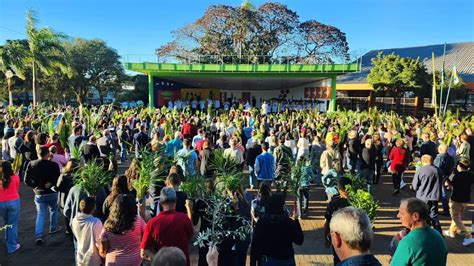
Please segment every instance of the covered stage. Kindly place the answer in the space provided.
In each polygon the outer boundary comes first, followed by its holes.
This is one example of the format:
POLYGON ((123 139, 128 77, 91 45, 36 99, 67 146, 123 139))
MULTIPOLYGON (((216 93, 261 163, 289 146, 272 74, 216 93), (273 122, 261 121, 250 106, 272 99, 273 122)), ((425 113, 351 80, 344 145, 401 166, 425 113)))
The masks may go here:
POLYGON ((244 64, 184 64, 162 63, 145 63, 125 63, 125 69, 148 75, 149 87, 149 106, 152 108, 164 105, 167 101, 196 95, 202 98, 225 99, 231 95, 237 98, 249 99, 253 97, 265 100, 276 98, 282 98, 298 100, 316 100, 329 102, 329 111, 336 110, 336 79, 338 75, 360 71, 359 64, 244 64))

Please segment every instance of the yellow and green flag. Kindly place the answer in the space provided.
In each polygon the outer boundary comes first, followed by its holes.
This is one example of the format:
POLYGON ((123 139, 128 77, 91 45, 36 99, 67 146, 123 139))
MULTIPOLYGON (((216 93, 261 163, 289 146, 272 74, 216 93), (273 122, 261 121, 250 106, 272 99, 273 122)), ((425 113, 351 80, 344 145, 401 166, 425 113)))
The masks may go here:
POLYGON ((453 69, 452 76, 453 84, 456 85, 459 83, 459 78, 456 71, 456 67, 454 64, 453 69))

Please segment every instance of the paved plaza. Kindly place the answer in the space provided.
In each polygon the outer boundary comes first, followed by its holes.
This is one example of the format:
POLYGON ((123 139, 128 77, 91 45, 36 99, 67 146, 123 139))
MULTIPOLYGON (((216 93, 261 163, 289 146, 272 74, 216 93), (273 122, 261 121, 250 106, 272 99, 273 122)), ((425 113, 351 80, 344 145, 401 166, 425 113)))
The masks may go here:
MULTIPOLYGON (((19 232, 22 249, 12 256, 7 256, 3 249, 0 254, 0 265, 73 265, 73 245, 64 233, 45 237, 45 243, 42 247, 34 245, 34 228, 36 213, 33 201, 33 192, 23 184, 21 190, 21 212, 19 232)), ((389 244, 393 236, 401 229, 400 224, 396 216, 400 199, 413 196, 415 192, 409 191, 408 186, 403 190, 399 196, 392 196, 392 190, 391 177, 386 174, 381 177, 381 183, 375 186, 373 190, 375 197, 380 203, 381 207, 375 225, 375 237, 371 252, 385 265, 389 265, 389 244)), ((332 250, 323 246, 323 236, 324 215, 326 204, 324 197, 324 191, 320 188, 313 187, 311 191, 310 215, 308 219, 301 220, 305 238, 303 246, 295 246, 295 257, 298 265, 332 265, 332 250)), ((462 238, 446 239, 448 246, 448 265, 474 265, 474 245, 467 247, 462 246, 462 238)), ((474 204, 469 204, 469 212, 463 217, 466 225, 471 227, 471 213, 474 209, 474 204)), ((191 247, 193 266, 197 261, 197 247, 191 247)), ((446 217, 440 216, 443 228, 447 230, 449 223, 446 217)), ((414 172, 409 172, 404 175, 407 182, 411 182, 414 172)), ((61 216, 60 222, 64 227, 64 221, 61 216)), ((2 239, 2 247, 5 241, 2 239)), ((288 200, 289 205, 293 204, 288 200)))

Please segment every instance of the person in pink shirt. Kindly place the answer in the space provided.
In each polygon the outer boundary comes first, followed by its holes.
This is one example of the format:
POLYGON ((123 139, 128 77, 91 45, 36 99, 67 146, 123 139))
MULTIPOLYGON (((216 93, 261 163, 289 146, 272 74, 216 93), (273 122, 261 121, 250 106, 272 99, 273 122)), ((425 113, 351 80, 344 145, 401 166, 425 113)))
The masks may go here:
POLYGON ((105 266, 125 265, 130 266, 140 266, 142 262, 142 259, 140 255, 140 246, 145 227, 145 222, 137 213, 137 208, 134 196, 126 194, 120 194, 114 201, 110 210, 110 214, 105 222, 100 238, 99 247, 99 253, 105 260, 105 266))
POLYGON ((20 200, 19 195, 20 179, 18 175, 14 175, 11 164, 7 161, 0 161, 0 215, 4 220, 5 225, 7 225, 6 232, 7 253, 11 254, 17 251, 20 247, 17 229, 20 211, 20 200))
POLYGON ((57 147, 55 146, 51 146, 50 145, 49 150, 51 154, 51 161, 57 163, 60 169, 61 171, 65 165, 66 165, 68 161, 66 157, 63 155, 57 153, 57 147))

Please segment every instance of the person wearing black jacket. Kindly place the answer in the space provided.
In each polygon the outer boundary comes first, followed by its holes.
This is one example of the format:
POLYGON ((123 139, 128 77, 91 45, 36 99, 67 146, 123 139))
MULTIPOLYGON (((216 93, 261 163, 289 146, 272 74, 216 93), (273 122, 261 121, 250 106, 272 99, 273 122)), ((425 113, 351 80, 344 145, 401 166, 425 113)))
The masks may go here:
POLYGON ((423 142, 420 147, 420 156, 422 156, 426 154, 430 155, 433 159, 436 158, 437 153, 437 148, 435 143, 431 141, 428 133, 423 133, 422 136, 423 142))
POLYGON ((360 171, 359 173, 361 178, 366 180, 368 187, 368 191, 370 192, 372 182, 375 171, 375 168, 377 152, 376 148, 373 145, 373 140, 368 138, 365 142, 365 146, 362 150, 360 164, 360 171))
POLYGON ((446 188, 443 184, 453 171, 454 165, 454 160, 452 156, 447 153, 448 146, 443 143, 438 146, 438 150, 439 154, 436 157, 434 161, 434 166, 438 167, 440 171, 441 191, 441 199, 443 210, 443 215, 450 216, 449 208, 448 203, 448 193, 446 188))
POLYGON ((246 154, 246 162, 249 168, 249 180, 250 188, 253 189, 257 182, 256 175, 254 167, 256 158, 258 155, 262 153, 262 148, 260 144, 260 140, 255 138, 250 147, 250 148, 247 149, 246 154))
POLYGON ((32 161, 27 166, 25 174, 25 183, 29 186, 33 188, 35 195, 34 201, 35 201, 37 212, 35 232, 36 244, 40 246, 43 242, 43 231, 45 217, 49 206, 50 216, 50 228, 49 233, 53 234, 62 230, 62 226, 58 226, 58 193, 53 190, 56 185, 60 174, 59 166, 56 163, 49 160, 50 154, 49 149, 45 147, 41 147, 39 150, 40 159, 32 161))
POLYGON ((381 137, 379 133, 375 133, 373 137, 374 144, 374 148, 375 146, 377 153, 376 151, 375 169, 375 173, 373 181, 373 184, 378 184, 379 182, 383 166, 383 152, 384 148, 383 144, 381 140, 381 137))
POLYGON ((139 157, 139 152, 145 148, 148 144, 150 142, 150 138, 149 137, 145 132, 145 127, 141 125, 140 130, 138 133, 134 134, 133 138, 135 150, 137 157, 139 157))
POLYGON ((471 234, 464 225, 462 219, 463 213, 467 208, 467 204, 470 202, 471 188, 474 183, 474 173, 469 171, 471 161, 463 156, 457 166, 457 173, 450 176, 446 181, 447 184, 452 187, 453 192, 449 204, 452 217, 451 224, 449 230, 443 231, 444 235, 454 238, 458 228, 465 238, 463 244, 466 246, 474 242, 471 234))
MULTIPOLYGON (((74 186, 74 179, 73 175, 78 169, 79 163, 77 159, 72 159, 68 161, 63 170, 63 173, 59 177, 54 191, 59 192, 59 197, 58 201, 60 210, 64 210, 67 197, 71 188, 74 186)), ((70 234, 72 237, 72 231, 70 227, 70 222, 71 222, 68 218, 64 216, 66 223, 66 234, 70 234)))
POLYGON ((259 219, 254 229, 251 247, 251 266, 256 266, 258 260, 260 265, 296 265, 294 255, 293 243, 299 245, 303 245, 304 237, 298 218, 291 219, 286 211, 284 207, 285 199, 282 194, 277 193, 270 196, 266 209, 266 213, 263 217, 259 219))
POLYGON ((357 136, 357 131, 353 130, 348 133, 348 139, 346 144, 347 148, 347 166, 352 175, 353 174, 355 173, 357 169, 357 163, 359 156, 361 152, 361 147, 360 141, 357 136))
POLYGON ((89 139, 89 140, 83 149, 83 155, 86 162, 87 163, 96 158, 100 157, 100 152, 98 147, 97 146, 97 140, 95 136, 91 136, 89 139))

